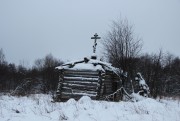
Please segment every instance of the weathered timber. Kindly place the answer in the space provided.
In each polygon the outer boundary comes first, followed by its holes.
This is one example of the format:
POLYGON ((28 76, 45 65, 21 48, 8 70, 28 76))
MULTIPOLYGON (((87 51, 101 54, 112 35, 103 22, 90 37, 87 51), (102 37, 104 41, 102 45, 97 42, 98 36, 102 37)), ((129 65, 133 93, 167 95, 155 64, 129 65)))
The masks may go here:
POLYGON ((67 83, 72 84, 70 83, 74 84, 87 85, 95 85, 95 86, 99 85, 99 81, 81 81, 77 80, 79 81, 66 80, 65 79, 65 83, 67 83))
POLYGON ((85 82, 79 81, 72 81, 74 82, 70 81, 64 80, 66 81, 62 84, 64 85, 64 84, 68 85, 73 84, 86 85, 91 85, 98 86, 99 85, 98 82, 89 82, 83 81, 85 82))
MULTIPOLYGON (((90 66, 91 69, 87 69, 87 66, 85 66, 86 69, 81 68, 84 66, 80 65, 79 67, 82 67, 77 69, 78 66, 74 66, 77 65, 73 63, 71 64, 73 65, 72 67, 66 66, 66 68, 60 68, 60 70, 63 70, 63 78, 59 81, 61 86, 59 87, 62 87, 58 90, 60 95, 60 99, 62 100, 66 100, 70 98, 78 99, 85 95, 88 96, 89 96, 93 99, 100 100, 98 99, 103 99, 108 95, 113 93, 115 89, 117 89, 119 85, 120 78, 121 77, 116 75, 118 74, 113 71, 107 70, 105 68, 107 68, 106 65, 103 64, 105 63, 96 63, 92 62, 95 60, 91 60, 92 65, 93 63, 94 68, 90 66), (100 65, 103 69, 99 70, 94 70, 96 67, 96 65, 100 65), (104 66, 106 67, 104 68, 102 67, 104 66)), ((87 61, 88 62, 83 61, 85 62, 78 62, 77 64, 81 63, 81 64, 84 63, 85 64, 89 62, 87 61)), ((62 72, 62 71, 60 72, 61 74, 62 72)))
POLYGON ((64 82, 63 87, 74 88, 82 88, 95 89, 99 86, 96 85, 88 85, 78 84, 74 84, 68 83, 70 84, 65 83, 64 82))
MULTIPOLYGON (((100 79, 101 73, 98 71, 89 71, 85 70, 81 71, 77 70, 63 70, 63 78, 61 74, 60 76, 60 80, 59 81, 60 87, 58 91, 60 100, 65 100, 69 98, 73 98, 78 99, 82 96, 87 95, 85 96, 89 96, 94 99, 98 99, 100 97, 100 93, 101 85, 103 79, 101 77, 100 79)), ((62 71, 61 72, 62 74, 62 71)))
POLYGON ((79 74, 67 73, 66 72, 65 76, 70 77, 78 77, 91 78, 99 78, 99 76, 97 75, 82 75, 78 73, 79 74))
POLYGON ((62 92, 63 95, 73 95, 86 96, 91 96, 89 97, 95 96, 93 97, 98 96, 96 94, 92 94, 84 93, 78 92, 80 93, 75 92, 77 93, 66 92, 62 92))
POLYGON ((75 88, 84 87, 89 88, 98 87, 101 85, 99 84, 88 84, 76 83, 72 83, 64 82, 63 84, 63 88, 64 86, 73 87, 77 87, 75 88))
POLYGON ((94 90, 97 90, 97 87, 90 87, 90 86, 86 87, 83 86, 83 87, 82 86, 76 86, 76 87, 73 87, 73 86, 64 86, 62 88, 63 91, 64 89, 79 89, 80 90, 94 91, 94 90), (78 87, 78 88, 77 87, 78 87))
POLYGON ((73 83, 75 84, 69 83, 63 83, 63 87, 77 88, 84 88, 95 89, 101 85, 95 85, 85 84, 81 84, 73 83))
POLYGON ((73 93, 71 94, 76 93, 83 93, 86 94, 84 93, 89 94, 97 95, 97 92, 84 90, 74 89, 69 89, 71 88, 67 89, 63 89, 62 92, 63 93, 73 93))
POLYGON ((64 78, 64 80, 75 81, 85 81, 96 82, 100 79, 96 78, 92 78, 80 77, 69 77, 65 75, 64 78))
POLYGON ((99 75, 99 71, 85 70, 64 70, 65 75, 68 74, 81 75, 91 75, 98 76, 99 75))

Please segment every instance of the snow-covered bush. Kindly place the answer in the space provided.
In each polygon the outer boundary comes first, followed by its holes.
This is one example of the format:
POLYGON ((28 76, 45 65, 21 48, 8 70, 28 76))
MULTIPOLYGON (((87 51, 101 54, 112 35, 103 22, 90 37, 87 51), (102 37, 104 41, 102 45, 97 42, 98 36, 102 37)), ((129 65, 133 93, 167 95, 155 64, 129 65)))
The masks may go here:
POLYGON ((141 74, 141 73, 138 72, 135 78, 136 82, 137 80, 139 87, 138 95, 139 94, 145 97, 149 97, 148 96, 150 93, 149 87, 146 83, 141 74))

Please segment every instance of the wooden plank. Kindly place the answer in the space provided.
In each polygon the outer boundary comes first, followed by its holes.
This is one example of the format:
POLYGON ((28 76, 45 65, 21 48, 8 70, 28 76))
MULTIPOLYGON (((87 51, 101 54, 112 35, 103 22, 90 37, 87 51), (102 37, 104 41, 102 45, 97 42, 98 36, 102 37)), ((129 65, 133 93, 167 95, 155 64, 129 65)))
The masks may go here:
POLYGON ((86 87, 82 86, 84 87, 78 86, 63 86, 62 89, 77 89, 82 90, 93 91, 97 90, 97 87, 89 87, 91 86, 86 87))
POLYGON ((69 83, 78 83, 91 84, 97 84, 101 81, 99 80, 93 80, 95 81, 91 80, 85 80, 87 81, 81 80, 64 80, 65 84, 66 82, 69 83))
POLYGON ((91 78, 99 78, 99 75, 93 75, 89 74, 87 75, 78 73, 74 74, 69 73, 65 73, 64 76, 71 77, 78 77, 91 78))
POLYGON ((76 96, 85 96, 96 97, 97 95, 96 94, 92 94, 82 93, 74 93, 62 92, 62 97, 63 95, 67 96, 65 95, 73 97, 76 96))
POLYGON ((99 71, 87 70, 81 69, 83 70, 64 70, 64 73, 75 73, 88 74, 99 74, 99 71))
POLYGON ((82 89, 87 90, 85 89, 92 90, 96 90, 97 88, 97 86, 93 86, 89 85, 86 86, 82 85, 75 84, 71 85, 64 85, 62 88, 64 87, 65 89, 65 87, 75 89, 79 89, 84 90, 82 89))
POLYGON ((100 86, 98 82, 92 82, 78 81, 69 81, 65 80, 63 83, 63 85, 69 85, 73 84, 86 85, 84 86, 88 85, 95 86, 100 86))
POLYGON ((65 86, 69 87, 80 88, 93 88, 91 89, 96 88, 99 86, 95 85, 91 85, 87 84, 89 85, 85 84, 80 84, 72 83, 74 84, 70 83, 63 83, 63 87, 67 87, 65 86))
POLYGON ((67 80, 72 81, 70 80, 75 81, 90 81, 95 82, 99 81, 99 78, 92 78, 78 77, 70 77, 64 76, 64 80, 67 80))
POLYGON ((91 71, 77 70, 65 70, 64 73, 64 75, 68 74, 79 75, 88 75, 99 76, 99 71, 91 71))
POLYGON ((97 85, 91 84, 84 84, 80 83, 82 84, 72 83, 63 83, 63 86, 62 87, 77 88, 84 88, 95 89, 99 87, 101 85, 97 84, 99 85, 95 84, 97 85))
POLYGON ((70 93, 74 94, 79 93, 86 94, 90 94, 97 95, 97 92, 95 91, 89 91, 85 90, 71 89, 64 89, 63 88, 62 93, 70 93))

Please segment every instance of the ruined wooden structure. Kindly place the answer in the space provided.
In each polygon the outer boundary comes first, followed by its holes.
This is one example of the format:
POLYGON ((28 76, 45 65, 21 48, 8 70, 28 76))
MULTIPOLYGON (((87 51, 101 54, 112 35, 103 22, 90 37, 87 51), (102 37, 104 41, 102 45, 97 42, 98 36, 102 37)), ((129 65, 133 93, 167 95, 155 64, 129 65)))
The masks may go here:
MULTIPOLYGON (((122 72, 118 69, 111 66, 111 64, 107 63, 94 59, 92 59, 84 58, 84 60, 67 63, 61 66, 57 67, 60 73, 58 86, 57 93, 57 97, 56 97, 59 101, 63 101, 71 98, 78 99, 83 96, 88 96, 94 99, 98 100, 102 99, 102 100, 108 95, 113 93, 119 88, 122 86, 122 80, 121 76, 122 72)), ((121 97, 118 95, 115 96, 117 100, 121 97)))

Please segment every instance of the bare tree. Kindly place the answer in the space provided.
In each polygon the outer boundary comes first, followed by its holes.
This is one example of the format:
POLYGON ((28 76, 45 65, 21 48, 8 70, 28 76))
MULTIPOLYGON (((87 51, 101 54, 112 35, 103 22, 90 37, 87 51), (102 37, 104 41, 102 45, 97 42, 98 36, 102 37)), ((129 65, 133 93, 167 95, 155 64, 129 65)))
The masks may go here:
POLYGON ((0 50, 0 64, 3 64, 5 60, 5 56, 2 48, 0 50))
POLYGON ((151 89, 152 87, 151 93, 153 97, 157 97, 159 93, 160 94, 161 93, 163 89, 162 88, 164 87, 163 84, 164 86, 163 82, 164 84, 163 79, 163 67, 164 55, 162 49, 160 49, 159 53, 152 55, 152 60, 153 64, 152 68, 153 70, 151 74, 151 81, 150 79, 151 85, 151 89))
POLYGON ((118 19, 117 21, 113 21, 111 27, 111 29, 104 38, 103 40, 103 44, 105 52, 105 55, 109 62, 110 62, 115 66, 121 68, 125 71, 128 71, 130 66, 132 66, 132 65, 134 61, 133 60, 132 62, 133 58, 139 57, 138 56, 142 47, 142 43, 141 39, 140 39, 134 35, 133 26, 129 24, 127 19, 118 19))
POLYGON ((34 65, 35 63, 34 68, 37 69, 38 71, 42 71, 44 66, 44 60, 42 59, 37 59, 36 61, 35 59, 34 65))
POLYGON ((39 71, 37 72, 39 73, 38 76, 43 79, 43 80, 46 85, 48 90, 55 89, 57 85, 58 77, 58 73, 59 72, 55 71, 55 67, 56 67, 62 64, 63 63, 62 61, 55 58, 54 58, 52 54, 47 54, 44 58, 40 59, 37 59, 35 62, 35 64, 34 69, 39 71))

